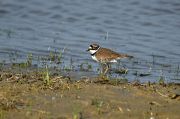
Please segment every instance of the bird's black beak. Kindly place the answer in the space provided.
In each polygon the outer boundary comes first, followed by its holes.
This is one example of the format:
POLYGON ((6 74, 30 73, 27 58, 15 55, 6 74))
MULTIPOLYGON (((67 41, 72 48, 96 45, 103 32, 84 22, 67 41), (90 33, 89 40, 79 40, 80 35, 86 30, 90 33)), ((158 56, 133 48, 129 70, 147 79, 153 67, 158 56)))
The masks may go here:
POLYGON ((86 51, 86 52, 91 50, 89 49, 87 50, 86 51))

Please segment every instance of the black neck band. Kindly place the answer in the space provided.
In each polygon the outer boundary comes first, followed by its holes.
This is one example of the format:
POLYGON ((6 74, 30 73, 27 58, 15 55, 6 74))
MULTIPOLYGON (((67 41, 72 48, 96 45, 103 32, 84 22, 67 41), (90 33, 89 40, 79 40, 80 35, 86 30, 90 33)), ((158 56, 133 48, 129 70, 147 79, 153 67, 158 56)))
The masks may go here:
POLYGON ((93 56, 94 56, 97 51, 94 53, 90 55, 93 56))

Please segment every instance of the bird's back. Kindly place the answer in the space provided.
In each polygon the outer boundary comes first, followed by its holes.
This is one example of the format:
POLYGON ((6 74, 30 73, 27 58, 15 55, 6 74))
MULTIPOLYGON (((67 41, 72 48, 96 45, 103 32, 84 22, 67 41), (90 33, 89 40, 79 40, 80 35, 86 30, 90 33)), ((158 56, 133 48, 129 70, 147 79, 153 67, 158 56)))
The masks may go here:
POLYGON ((115 52, 109 49, 105 48, 102 48, 102 47, 98 50, 99 51, 95 53, 97 54, 95 54, 97 59, 101 60, 105 60, 103 61, 108 60, 112 60, 124 58, 132 58, 132 56, 122 55, 115 52))

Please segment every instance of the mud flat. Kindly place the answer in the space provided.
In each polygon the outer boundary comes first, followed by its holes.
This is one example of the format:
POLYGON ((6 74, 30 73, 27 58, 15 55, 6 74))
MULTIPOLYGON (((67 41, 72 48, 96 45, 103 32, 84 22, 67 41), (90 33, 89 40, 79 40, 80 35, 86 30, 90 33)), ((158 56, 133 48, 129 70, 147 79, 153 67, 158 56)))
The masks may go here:
POLYGON ((61 76, 57 74, 48 75, 50 80, 47 83, 47 74, 42 71, 38 70, 38 73, 29 69, 24 73, 12 67, 4 68, 1 67, 0 70, 0 101, 1 119, 35 119, 71 119, 73 118, 82 119, 123 119, 180 119, 180 84, 168 83, 170 84, 158 83, 153 83, 149 82, 145 83, 131 82, 124 82, 106 79, 99 77, 91 78, 84 76, 78 81, 71 80, 72 77, 65 76, 61 76))

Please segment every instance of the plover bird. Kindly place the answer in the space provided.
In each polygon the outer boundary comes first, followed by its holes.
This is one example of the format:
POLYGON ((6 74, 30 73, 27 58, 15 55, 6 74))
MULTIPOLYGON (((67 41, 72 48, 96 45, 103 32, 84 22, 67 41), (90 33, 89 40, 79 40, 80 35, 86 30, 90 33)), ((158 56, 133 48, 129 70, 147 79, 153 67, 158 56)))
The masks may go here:
POLYGON ((107 72, 109 68, 109 64, 114 63, 121 59, 125 58, 129 58, 130 59, 134 57, 132 56, 122 55, 115 52, 109 49, 100 47, 100 46, 96 44, 92 44, 87 51, 90 51, 91 55, 92 58, 96 61, 103 64, 107 65, 107 69, 105 70, 104 75, 104 77, 107 72))

